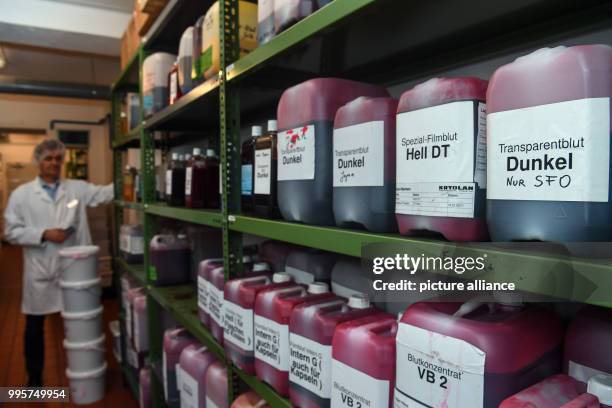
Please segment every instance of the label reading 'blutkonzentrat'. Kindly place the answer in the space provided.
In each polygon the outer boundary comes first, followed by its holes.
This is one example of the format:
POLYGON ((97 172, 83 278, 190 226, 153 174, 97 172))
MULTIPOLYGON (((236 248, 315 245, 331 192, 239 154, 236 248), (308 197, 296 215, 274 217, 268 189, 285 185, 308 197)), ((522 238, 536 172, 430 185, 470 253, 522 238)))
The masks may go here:
POLYGON ((459 101, 402 113, 397 115, 396 156, 396 212, 400 214, 450 217, 473 218, 475 195, 478 185, 484 189, 484 171, 482 157, 485 126, 481 123, 485 118, 486 107, 483 103, 475 101, 459 101))
POLYGON ((433 332, 400 322, 396 342, 396 371, 403 374, 397 377, 394 398, 394 408, 420 408, 424 407, 443 408, 482 408, 484 403, 484 372, 486 356, 485 352, 463 340, 433 332))
POLYGON ((278 181, 301 180, 313 180, 315 173, 315 125, 310 125, 284 131, 278 134, 278 181))
POLYGON ((378 379, 368 375, 345 364, 333 358, 332 367, 332 385, 331 408, 384 408, 389 407, 390 381, 378 379))
POLYGON ((333 187, 341 187, 380 186, 384 186, 384 170, 385 166, 384 153, 384 122, 379 120, 341 128, 334 129, 333 142, 333 158, 334 162, 333 173, 333 187))
POLYGON ((610 120, 610 98, 588 98, 488 114, 488 181, 487 198, 505 200, 565 201, 584 202, 607 202, 609 190, 610 120))

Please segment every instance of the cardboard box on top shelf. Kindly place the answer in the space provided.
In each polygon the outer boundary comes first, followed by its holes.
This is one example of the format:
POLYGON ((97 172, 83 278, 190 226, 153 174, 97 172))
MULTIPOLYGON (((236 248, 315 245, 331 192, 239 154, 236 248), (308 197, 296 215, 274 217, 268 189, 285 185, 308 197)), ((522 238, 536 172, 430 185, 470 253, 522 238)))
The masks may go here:
POLYGON ((154 15, 140 11, 140 10, 136 9, 133 13, 137 31, 139 36, 142 37, 145 35, 153 24, 157 16, 158 15, 154 15))
POLYGON ((155 15, 159 14, 168 2, 168 0, 136 0, 135 8, 139 10, 150 14, 155 15))
POLYGON ((121 41, 121 69, 125 68, 137 50, 140 43, 140 39, 136 25, 134 14, 129 22, 123 35, 121 41))

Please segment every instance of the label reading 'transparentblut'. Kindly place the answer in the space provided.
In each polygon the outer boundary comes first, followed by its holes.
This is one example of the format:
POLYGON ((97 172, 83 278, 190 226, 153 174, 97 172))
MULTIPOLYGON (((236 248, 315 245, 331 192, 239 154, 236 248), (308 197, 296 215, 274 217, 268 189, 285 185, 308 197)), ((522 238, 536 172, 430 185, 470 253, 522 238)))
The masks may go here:
POLYGON ((255 151, 255 178, 254 193, 261 195, 269 195, 271 192, 271 176, 272 154, 272 149, 261 149, 255 151))
POLYGON ((300 180, 313 180, 315 172, 315 129, 314 125, 310 125, 284 131, 278 134, 278 179, 279 181, 300 180))
POLYGON ((373 121, 334 130, 333 141, 333 158, 334 162, 333 173, 333 187, 384 186, 384 121, 373 121))

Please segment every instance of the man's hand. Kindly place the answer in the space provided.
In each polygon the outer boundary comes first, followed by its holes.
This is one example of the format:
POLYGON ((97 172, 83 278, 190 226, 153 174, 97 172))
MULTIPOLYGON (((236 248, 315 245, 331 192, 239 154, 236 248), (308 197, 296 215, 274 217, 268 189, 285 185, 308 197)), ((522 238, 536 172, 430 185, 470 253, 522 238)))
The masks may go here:
POLYGON ((57 228, 55 229, 48 229, 44 231, 42 240, 60 244, 64 242, 68 238, 70 234, 67 230, 57 228))

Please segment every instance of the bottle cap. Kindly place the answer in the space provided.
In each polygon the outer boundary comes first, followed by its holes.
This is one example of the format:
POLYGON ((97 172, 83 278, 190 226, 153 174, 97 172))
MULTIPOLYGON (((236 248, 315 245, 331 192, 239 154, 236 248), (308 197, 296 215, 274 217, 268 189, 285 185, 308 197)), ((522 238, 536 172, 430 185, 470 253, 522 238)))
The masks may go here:
POLYGON ((605 406, 612 406, 612 375, 599 374, 594 376, 589 379, 587 388, 587 392, 597 397, 598 397, 600 403, 605 406))
POLYGON ((253 272, 259 272, 266 271, 270 270, 269 265, 266 263, 257 263, 253 264, 253 272))
POLYGON ((213 157, 217 154, 215 154, 215 150, 213 149, 207 149, 206 152, 206 156, 209 157, 213 157))
POLYGON ((277 131, 278 129, 277 124, 277 120, 268 120, 268 126, 267 124, 268 131, 277 131))
POLYGON ((350 296, 348 301, 348 305, 350 308, 359 309, 365 309, 370 307, 370 301, 368 296, 364 294, 355 294, 350 296))
POLYGON ((252 136, 255 137, 261 136, 263 132, 262 131, 262 127, 260 126, 252 126, 252 136))
POLYGON ((173 160, 178 160, 179 158, 179 157, 178 153, 172 153, 171 158, 173 160))
POLYGON ((290 282, 292 279, 291 275, 285 272, 276 272, 278 273, 274 273, 272 277, 272 281, 275 283, 279 283, 290 282))
POLYGON ((307 288, 308 293, 313 294, 320 294, 327 293, 329 292, 329 288, 327 284, 323 282, 313 282, 308 285, 308 290, 307 288))
POLYGON ((194 156, 202 154, 201 153, 201 149, 196 147, 194 148, 193 149, 193 154, 194 156))

